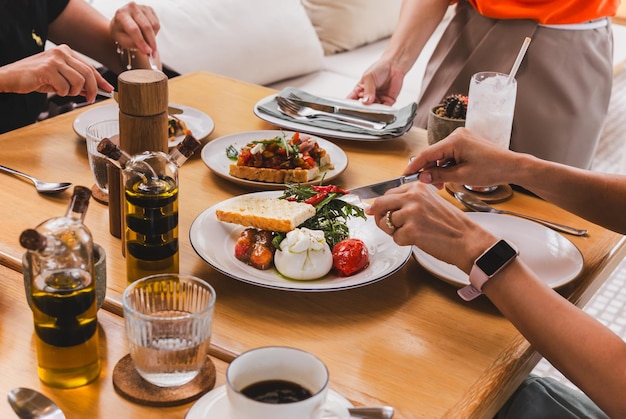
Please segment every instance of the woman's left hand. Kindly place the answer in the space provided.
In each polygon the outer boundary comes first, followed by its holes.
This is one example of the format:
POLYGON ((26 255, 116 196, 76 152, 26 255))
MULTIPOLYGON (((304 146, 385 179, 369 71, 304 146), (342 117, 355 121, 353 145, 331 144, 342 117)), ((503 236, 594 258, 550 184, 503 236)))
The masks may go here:
POLYGON ((415 182, 392 189, 383 196, 375 200, 365 213, 374 216, 377 224, 382 230, 393 236, 394 241, 401 246, 414 245, 438 259, 457 266, 468 274, 473 262, 483 251, 496 242, 497 238, 474 222, 461 211, 444 200, 432 187, 419 182, 415 182))
POLYGON ((130 2, 118 10, 110 23, 110 33, 114 40, 124 49, 137 49, 146 55, 155 53, 157 49, 156 36, 160 28, 159 18, 151 7, 130 2))

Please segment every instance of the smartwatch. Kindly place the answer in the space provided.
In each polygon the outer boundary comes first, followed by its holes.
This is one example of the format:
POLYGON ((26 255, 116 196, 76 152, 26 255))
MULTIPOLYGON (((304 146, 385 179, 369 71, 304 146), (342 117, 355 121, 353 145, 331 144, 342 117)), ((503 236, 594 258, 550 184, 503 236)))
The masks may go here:
POLYGON ((482 254, 475 261, 470 272, 469 279, 470 284, 462 288, 457 291, 458 295, 465 301, 470 301, 482 294, 482 289, 485 283, 519 255, 519 251, 510 243, 501 239, 482 254))

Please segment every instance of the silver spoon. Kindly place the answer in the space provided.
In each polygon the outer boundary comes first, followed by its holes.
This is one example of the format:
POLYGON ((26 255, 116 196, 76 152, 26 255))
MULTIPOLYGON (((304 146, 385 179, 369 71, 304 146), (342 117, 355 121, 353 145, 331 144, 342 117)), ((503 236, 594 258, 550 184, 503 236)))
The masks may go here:
POLYGON ((69 188, 73 184, 68 182, 52 183, 48 182, 44 182, 36 178, 26 174, 10 168, 0 165, 0 170, 10 174, 26 178, 33 182, 37 191, 40 193, 58 193, 64 191, 69 188))
POLYGON ((383 406, 379 407, 357 407, 347 408, 352 418, 371 419, 391 419, 394 414, 394 408, 390 406, 383 406))
POLYGON ((20 387, 10 390, 7 397, 9 403, 20 419, 65 419, 66 417, 61 410, 52 400, 35 390, 27 388, 20 387))
POLYGON ((560 224, 540 219, 526 215, 504 210, 495 209, 485 202, 466 193, 460 191, 454 193, 455 197, 468 208, 474 211, 481 212, 488 212, 498 214, 503 214, 515 216, 533 221, 551 228, 558 231, 578 236, 583 236, 587 234, 587 230, 583 230, 560 224))

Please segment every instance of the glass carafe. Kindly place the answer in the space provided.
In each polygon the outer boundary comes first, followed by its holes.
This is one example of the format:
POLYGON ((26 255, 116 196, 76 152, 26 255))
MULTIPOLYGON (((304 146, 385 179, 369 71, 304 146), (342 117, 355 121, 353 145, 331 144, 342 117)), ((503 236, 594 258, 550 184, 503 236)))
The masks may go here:
POLYGON ((101 367, 98 342, 96 297, 92 235, 83 222, 91 193, 90 189, 83 186, 76 186, 66 215, 46 220, 35 228, 25 230, 20 237, 20 243, 26 248, 31 281, 31 292, 38 364, 38 373, 42 382, 53 387, 70 388, 85 385, 98 377, 101 367))
POLYGON ((160 273, 179 273, 178 215, 178 194, 179 188, 178 169, 193 153, 202 144, 190 134, 168 154, 158 151, 148 151, 131 156, 109 141, 104 139, 97 149, 122 168, 124 195, 124 232, 128 283, 149 275, 160 273))

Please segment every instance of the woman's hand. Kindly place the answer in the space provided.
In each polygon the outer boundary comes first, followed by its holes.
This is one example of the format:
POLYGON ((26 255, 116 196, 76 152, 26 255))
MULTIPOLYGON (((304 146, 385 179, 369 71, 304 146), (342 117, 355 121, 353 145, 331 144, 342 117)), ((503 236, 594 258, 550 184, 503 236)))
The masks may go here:
POLYGON ((98 87, 110 92, 114 88, 98 73, 94 67, 85 62, 70 48, 66 45, 61 45, 4 66, 0 68, 0 91, 26 94, 31 92, 54 93, 60 96, 71 96, 84 95, 88 102, 93 102, 96 98, 98 87))
POLYGON ((113 39, 118 43, 121 48, 128 49, 137 49, 147 55, 155 54, 157 49, 156 36, 160 28, 159 18, 151 7, 130 2, 118 10, 110 23, 110 32, 113 39))
POLYGON ((377 225, 384 231, 393 236, 394 241, 399 245, 414 245, 438 259, 457 266, 468 274, 475 259, 498 240, 497 238, 474 222, 460 210, 447 202, 437 194, 433 188, 419 182, 415 182, 392 189, 383 196, 375 200, 365 213, 375 216, 377 225), (388 220, 393 224, 388 226, 388 220))
POLYGON ((430 146, 419 154, 412 158, 404 173, 406 175, 415 173, 421 170, 420 182, 433 184, 439 188, 446 182, 480 185, 486 185, 508 183, 515 183, 515 171, 519 166, 515 161, 524 155, 512 152, 496 145, 474 134, 464 128, 458 128, 445 139, 430 146))
POLYGON ((391 106, 395 103, 402 87, 405 72, 394 66, 393 62, 381 59, 372 65, 363 75, 353 90, 348 96, 349 99, 359 100, 364 104, 380 103, 391 106))

